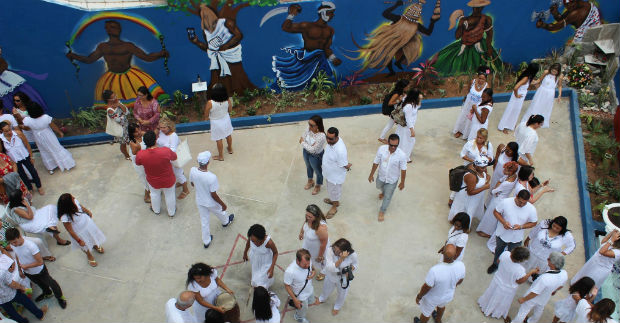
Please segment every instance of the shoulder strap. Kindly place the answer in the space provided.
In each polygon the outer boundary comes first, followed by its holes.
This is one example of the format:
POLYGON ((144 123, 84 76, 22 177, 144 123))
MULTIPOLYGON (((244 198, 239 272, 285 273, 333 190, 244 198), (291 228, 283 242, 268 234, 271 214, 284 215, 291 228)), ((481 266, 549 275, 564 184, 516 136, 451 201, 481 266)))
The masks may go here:
POLYGON ((306 278, 305 282, 302 288, 299 292, 299 293, 294 296, 297 297, 298 297, 305 288, 306 287, 308 282, 308 278, 307 278, 310 274, 310 266, 308 269, 308 274, 306 278))

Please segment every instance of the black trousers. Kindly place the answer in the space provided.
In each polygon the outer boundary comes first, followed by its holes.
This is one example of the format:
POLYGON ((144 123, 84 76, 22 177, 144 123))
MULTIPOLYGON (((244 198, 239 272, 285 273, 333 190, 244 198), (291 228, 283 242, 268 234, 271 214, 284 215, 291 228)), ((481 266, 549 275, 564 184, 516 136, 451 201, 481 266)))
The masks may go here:
POLYGON ((46 266, 44 265, 43 269, 37 274, 32 274, 24 273, 30 280, 36 284, 43 290, 43 294, 47 295, 53 292, 53 293, 56 298, 60 298, 63 296, 62 291, 60 287, 56 281, 50 276, 46 266))
POLYGON ((29 190, 33 190, 32 184, 33 181, 38 189, 42 186, 38 173, 35 168, 30 159, 31 158, 26 158, 17 162, 16 161, 17 166, 17 170, 22 180, 28 189, 29 190), (28 177, 26 173, 23 168, 24 165, 27 168, 32 177, 32 182, 28 177))

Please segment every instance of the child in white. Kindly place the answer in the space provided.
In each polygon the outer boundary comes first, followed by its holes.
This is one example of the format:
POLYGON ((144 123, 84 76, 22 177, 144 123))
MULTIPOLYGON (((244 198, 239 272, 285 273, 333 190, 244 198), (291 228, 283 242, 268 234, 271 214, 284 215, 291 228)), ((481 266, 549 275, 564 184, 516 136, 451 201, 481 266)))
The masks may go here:
POLYGON ((210 213, 215 214, 221 222, 223 227, 227 227, 234 218, 234 214, 227 215, 226 211, 227 206, 219 197, 216 192, 219 188, 219 183, 216 175, 207 170, 211 155, 209 151, 201 152, 197 157, 199 167, 192 167, 190 171, 190 176, 189 180, 196 190, 196 201, 198 210, 200 215, 203 245, 206 249, 210 244, 213 237, 210 233, 209 219, 210 213))
POLYGON ((525 294, 518 300, 521 305, 516 317, 512 322, 517 323, 522 323, 525 319, 528 313, 533 312, 532 316, 528 318, 528 323, 537 323, 542 315, 544 308, 551 296, 555 294, 564 284, 568 278, 566 271, 562 269, 564 265, 564 256, 560 253, 554 252, 549 256, 548 265, 550 270, 540 275, 534 282, 525 294))
POLYGON ((335 242, 326 254, 326 265, 322 271, 325 276, 322 293, 319 298, 319 302, 324 303, 335 288, 338 295, 332 311, 332 315, 337 315, 343 305, 349 289, 350 282, 347 277, 347 273, 343 273, 343 269, 348 267, 352 272, 358 268, 358 262, 357 255, 348 240, 341 238, 335 242))

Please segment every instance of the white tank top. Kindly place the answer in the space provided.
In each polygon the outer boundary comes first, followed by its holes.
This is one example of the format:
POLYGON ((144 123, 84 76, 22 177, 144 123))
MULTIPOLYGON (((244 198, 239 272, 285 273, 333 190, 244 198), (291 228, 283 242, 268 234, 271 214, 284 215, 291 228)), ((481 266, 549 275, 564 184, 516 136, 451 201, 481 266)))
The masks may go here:
POLYGON ((212 107, 209 114, 209 119, 212 120, 216 120, 224 118, 228 115, 228 101, 220 102, 218 102, 211 100, 212 107))
POLYGON ((476 83, 477 82, 473 81, 469 92, 468 94, 469 98, 473 103, 478 104, 481 102, 481 97, 482 93, 487 86, 487 84, 486 82, 484 86, 480 91, 476 91, 476 83))
POLYGON ((549 74, 547 74, 544 78, 541 85, 543 88, 550 89, 555 89, 557 82, 557 77, 553 75, 549 74))

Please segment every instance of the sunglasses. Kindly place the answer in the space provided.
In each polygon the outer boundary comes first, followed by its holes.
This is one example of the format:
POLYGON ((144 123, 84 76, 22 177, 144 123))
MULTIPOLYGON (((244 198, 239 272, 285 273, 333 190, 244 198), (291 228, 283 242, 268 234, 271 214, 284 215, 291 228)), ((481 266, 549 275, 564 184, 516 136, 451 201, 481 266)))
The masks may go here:
POLYGON ((336 140, 337 137, 326 137, 327 142, 328 141, 332 141, 336 140))
POLYGON ((21 102, 21 100, 19 99, 14 99, 14 102, 21 102))
POLYGON ((389 144, 389 147, 397 148, 399 145, 397 144, 389 144))
POLYGON ((318 126, 316 124, 308 123, 309 127, 311 127, 312 128, 318 126))

